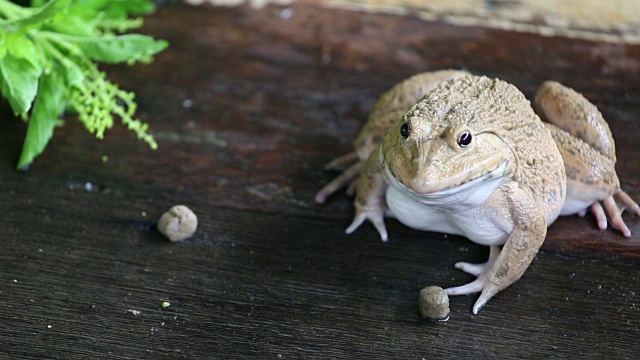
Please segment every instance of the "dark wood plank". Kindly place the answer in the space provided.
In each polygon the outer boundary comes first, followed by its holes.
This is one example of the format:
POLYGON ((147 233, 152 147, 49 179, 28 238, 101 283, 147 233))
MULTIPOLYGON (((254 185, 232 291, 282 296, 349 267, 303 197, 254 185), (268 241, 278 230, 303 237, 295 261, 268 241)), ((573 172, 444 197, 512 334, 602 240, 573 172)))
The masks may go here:
POLYGON ((628 216, 634 237, 626 240, 614 231, 598 231, 592 217, 559 219, 549 230, 548 239, 531 268, 519 282, 496 297, 476 317, 469 312, 476 296, 452 297, 452 317, 446 324, 423 321, 417 310, 417 293, 425 285, 455 286, 471 279, 451 266, 456 261, 484 262, 488 251, 459 237, 413 231, 390 220, 391 243, 383 244, 369 225, 348 237, 342 232, 352 217, 351 199, 339 194, 321 208, 313 203, 314 192, 334 175, 321 170, 326 161, 351 149, 350 144, 376 97, 396 82, 416 72, 444 68, 463 68, 509 80, 530 96, 541 81, 554 78, 582 92, 600 108, 611 125, 618 147, 618 172, 628 193, 640 199, 638 149, 640 106, 640 47, 424 22, 410 18, 329 10, 308 4, 294 5, 291 19, 279 17, 281 8, 193 8, 171 2, 146 20, 145 32, 170 40, 172 46, 152 66, 108 67, 110 79, 137 93, 141 118, 150 123, 161 147, 155 153, 118 126, 99 143, 71 118, 56 134, 45 154, 26 172, 13 171, 24 135, 24 124, 11 118, 5 104, 0 129, 0 187, 3 236, 0 257, 0 356, 8 358, 187 358, 429 358, 433 356, 488 358, 634 358, 638 352, 640 268, 640 221, 628 216), (154 229, 155 221, 162 212, 178 202, 191 206, 201 219, 196 237, 184 243, 170 245, 154 229))

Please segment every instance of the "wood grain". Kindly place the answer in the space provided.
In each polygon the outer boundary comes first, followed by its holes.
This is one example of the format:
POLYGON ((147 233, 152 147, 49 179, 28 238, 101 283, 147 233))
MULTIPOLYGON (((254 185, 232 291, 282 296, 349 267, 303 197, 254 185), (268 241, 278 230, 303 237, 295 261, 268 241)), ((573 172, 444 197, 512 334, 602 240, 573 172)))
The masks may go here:
POLYGON ((146 20, 144 32, 169 40, 172 46, 150 66, 106 67, 111 79, 137 94, 140 119, 149 122, 161 148, 152 151, 119 126, 108 133, 104 141, 96 141, 71 117, 56 133, 49 147, 26 173, 14 170, 26 128, 3 104, 0 125, 0 176, 2 243, 0 261, 0 358, 111 359, 172 358, 180 359, 239 358, 498 358, 635 358, 640 317, 640 220, 626 215, 634 236, 627 240, 613 230, 599 231, 592 216, 563 218, 551 226, 544 248, 520 281, 496 297, 475 317, 470 310, 476 296, 451 297, 452 318, 446 323, 423 321, 417 310, 418 291, 426 285, 453 286, 471 279, 451 266, 457 261, 484 262, 489 251, 459 237, 414 231, 389 220, 390 243, 382 244, 370 225, 347 237, 343 232, 352 215, 351 199, 339 193, 321 207, 313 203, 314 192, 334 175, 321 169, 326 161, 351 150, 351 142, 377 96, 401 79, 419 71, 447 68, 462 68, 511 81, 532 97, 538 84, 551 78, 579 90, 602 110, 617 141, 619 174, 625 190, 640 199, 639 157, 636 139, 640 138, 640 46, 591 42, 422 21, 411 18, 330 10, 307 4, 294 5, 292 18, 281 17, 282 8, 195 8, 169 2, 146 20), (171 245, 155 229, 156 218, 174 204, 188 204, 199 216, 200 226, 193 240, 171 245))

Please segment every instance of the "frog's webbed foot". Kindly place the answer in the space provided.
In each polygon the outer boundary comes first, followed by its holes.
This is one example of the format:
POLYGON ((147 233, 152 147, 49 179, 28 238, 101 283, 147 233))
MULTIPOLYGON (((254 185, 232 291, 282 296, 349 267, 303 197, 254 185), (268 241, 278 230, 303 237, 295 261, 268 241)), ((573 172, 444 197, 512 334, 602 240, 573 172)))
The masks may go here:
POLYGON ((374 226, 380 235, 382 241, 384 242, 388 241, 388 235, 384 221, 385 210, 383 208, 377 207, 362 208, 356 205, 356 214, 354 219, 345 232, 349 234, 353 233, 365 220, 369 220, 374 226))
MULTIPOLYGON (((341 188, 353 183, 357 178, 365 163, 365 161, 358 161, 354 164, 353 164, 347 168, 337 177, 323 187, 315 196, 316 203, 321 204, 325 202, 327 198, 341 188)), ((338 158, 334 160, 325 166, 326 169, 338 169, 351 162, 358 159, 357 154, 353 152, 338 158)), ((352 189, 350 185, 348 189, 352 189)))
POLYGON ((596 201, 591 204, 590 208, 598 223, 598 227, 603 230, 607 228, 609 221, 613 228, 622 232, 625 237, 631 237, 631 232, 624 221, 621 216, 624 210, 628 209, 640 217, 640 206, 625 192, 619 189, 615 194, 603 200, 602 201, 602 205, 600 201, 596 201))
POLYGON ((385 196, 387 186, 382 174, 382 165, 377 156, 378 151, 374 151, 365 164, 357 182, 356 197, 354 204, 356 213, 354 219, 345 232, 349 234, 356 230, 365 220, 369 220, 374 226, 380 235, 381 239, 385 242, 389 239, 384 222, 384 217, 388 209, 385 196))
POLYGON ((491 246, 490 255, 488 261, 482 264, 474 264, 463 262, 459 262, 454 265, 456 268, 477 277, 477 279, 465 285, 445 289, 445 292, 449 295, 464 295, 478 292, 482 293, 473 306, 473 313, 477 314, 480 309, 496 294, 500 291, 500 288, 489 280, 488 273, 493 267, 500 253, 500 246, 491 246))
POLYGON ((484 264, 470 264, 462 262, 454 266, 477 277, 477 279, 466 285, 451 288, 445 290, 448 295, 460 295, 481 292, 472 309, 475 314, 495 295, 517 281, 527 269, 544 240, 547 228, 543 212, 537 204, 531 193, 528 189, 520 188, 518 183, 511 182, 503 185, 487 200, 490 204, 494 202, 507 205, 512 215, 513 227, 502 248, 497 245, 491 246, 489 260, 484 264))

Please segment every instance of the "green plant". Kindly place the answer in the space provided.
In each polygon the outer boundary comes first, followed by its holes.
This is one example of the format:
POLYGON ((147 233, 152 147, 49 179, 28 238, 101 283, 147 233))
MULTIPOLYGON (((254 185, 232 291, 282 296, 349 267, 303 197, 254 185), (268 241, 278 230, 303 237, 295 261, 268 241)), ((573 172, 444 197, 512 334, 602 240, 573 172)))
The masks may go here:
POLYGON ((102 139, 105 130, 111 128, 116 117, 153 149, 157 148, 156 142, 147 131, 148 125, 134 118, 136 106, 133 93, 125 91, 106 79, 106 74, 98 69, 97 62, 120 63, 150 62, 153 56, 167 47, 168 43, 143 34, 121 34, 141 26, 143 20, 137 16, 155 11, 154 3, 147 0, 33 0, 30 7, 23 7, 6 0, 0 0, 0 90, 9 103, 14 113, 28 122, 28 129, 17 168, 26 168, 45 148, 62 113, 67 110, 77 113, 79 121, 97 138, 102 139))

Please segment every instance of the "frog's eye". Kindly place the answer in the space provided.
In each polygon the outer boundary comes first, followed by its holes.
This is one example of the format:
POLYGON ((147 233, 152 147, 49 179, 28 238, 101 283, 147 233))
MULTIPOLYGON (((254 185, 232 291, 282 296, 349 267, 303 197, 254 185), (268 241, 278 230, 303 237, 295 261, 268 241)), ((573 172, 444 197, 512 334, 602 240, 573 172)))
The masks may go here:
POLYGON ((403 139, 407 139, 409 137, 410 133, 410 129, 408 123, 406 123, 406 122, 402 124, 400 129, 400 133, 403 139))
POLYGON ((457 140, 458 145, 463 148, 467 147, 471 144, 472 140, 472 136, 471 132, 467 130, 461 133, 457 140))

